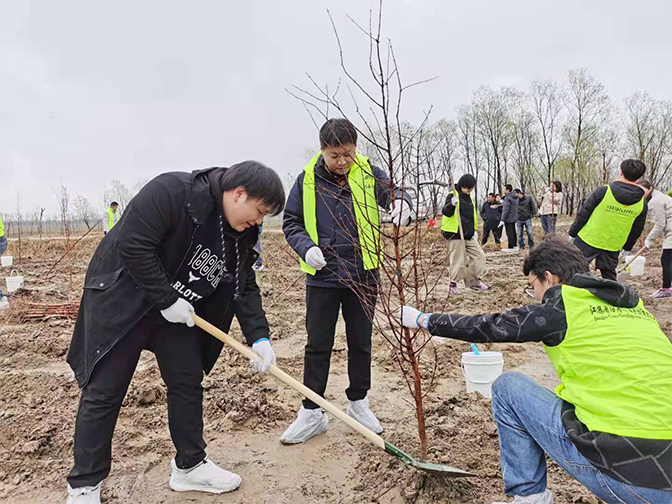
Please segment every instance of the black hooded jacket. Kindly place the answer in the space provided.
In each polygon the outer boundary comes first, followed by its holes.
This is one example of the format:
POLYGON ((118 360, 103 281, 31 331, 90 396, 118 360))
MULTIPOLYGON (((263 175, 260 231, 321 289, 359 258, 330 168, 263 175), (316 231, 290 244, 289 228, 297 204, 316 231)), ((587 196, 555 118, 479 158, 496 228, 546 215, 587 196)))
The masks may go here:
MULTIPOLYGON (((475 233, 474 226, 474 204, 470 194, 463 193, 460 186, 456 183, 455 188, 460 198, 459 204, 460 210, 460 218, 462 225, 463 232, 465 240, 471 240, 475 233)), ((447 197, 442 212, 444 216, 449 217, 453 216, 455 212, 455 207, 452 203, 452 199, 455 193, 451 192, 447 197)), ((460 240, 459 227, 457 231, 453 233, 444 231, 442 233, 444 237, 449 240, 460 240)))
MULTIPOLYGON (((498 313, 472 316, 456 314, 430 314, 427 330, 433 335, 447 337, 473 343, 506 343, 542 342, 548 346, 557 346, 564 340, 568 327, 561 286, 555 286, 547 289, 541 304, 532 304, 498 313)), ((590 430, 576 418, 573 404, 563 402, 562 419, 567 434, 580 452, 600 471, 618 480, 626 483, 650 488, 671 489, 669 476, 672 472, 672 440, 631 438, 590 430), (624 458, 635 452, 639 454, 630 464, 623 465, 624 458)), ((568 285, 585 289, 615 307, 634 308, 639 302, 639 295, 628 286, 609 280, 604 280, 588 274, 576 274, 568 285)), ((596 359, 609 358, 603 355, 596 355, 596 359)))
MULTIPOLYGON (((194 305, 196 313, 224 331, 228 331, 235 313, 248 344, 270 335, 252 265, 259 255, 253 249, 258 237, 258 228, 254 226, 242 232, 233 231, 224 217, 220 229, 221 191, 213 187, 227 168, 211 168, 190 173, 176 172, 162 174, 147 183, 131 201, 120 220, 101 241, 92 258, 87 271, 80 308, 67 358, 80 387, 85 387, 96 363, 149 312, 166 309, 182 296, 194 305), (222 241, 227 252, 222 255, 222 241)), ((224 344, 198 328, 202 340, 203 366, 206 373, 211 370, 224 344)))
MULTIPOLYGON (((573 237, 577 237, 582 228, 585 226, 596 207, 600 204, 606 193, 607 186, 601 186, 594 190, 583 203, 569 231, 569 236, 573 237)), ((641 200, 644 196, 644 190, 639 186, 619 181, 615 181, 609 186, 615 199, 620 203, 624 205, 632 205, 641 200)), ((627 251, 631 250, 640 236, 646 223, 647 205, 645 200, 643 210, 635 220, 632 227, 623 249, 627 251)))

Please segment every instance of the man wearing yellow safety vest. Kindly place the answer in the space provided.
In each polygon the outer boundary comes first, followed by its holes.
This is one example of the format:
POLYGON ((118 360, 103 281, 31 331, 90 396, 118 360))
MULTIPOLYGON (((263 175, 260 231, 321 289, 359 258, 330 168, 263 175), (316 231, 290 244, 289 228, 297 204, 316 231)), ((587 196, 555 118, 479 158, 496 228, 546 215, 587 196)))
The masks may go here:
POLYGON ((432 313, 425 314, 411 307, 402 307, 401 323, 407 327, 422 327, 434 335, 475 343, 542 342, 560 382, 553 393, 519 372, 506 372, 492 384, 492 413, 497 424, 505 494, 514 496, 514 503, 552 504, 553 498, 547 487, 546 455, 603 501, 609 503, 672 503, 672 345, 635 291, 617 282, 598 278, 590 274, 588 262, 578 249, 562 237, 549 237, 531 251, 524 261, 523 270, 538 303, 491 314, 469 315, 432 313))
POLYGON ((450 266, 450 283, 449 290, 451 295, 459 295, 459 289, 456 283, 462 279, 463 269, 466 260, 479 280, 477 285, 470 287, 477 291, 483 291, 489 288, 480 280, 480 276, 485 272, 485 256, 479 244, 477 231, 478 227, 476 206, 471 194, 476 185, 476 178, 470 174, 465 174, 459 179, 453 191, 447 196, 445 204, 442 210, 443 214, 441 228, 443 237, 448 240, 448 247, 450 266), (458 215, 461 222, 463 231, 463 240, 460 234, 458 223, 458 215))
POLYGON ((627 159, 621 163, 621 176, 611 184, 600 187, 594 190, 583 203, 569 231, 569 236, 574 238, 574 243, 582 252, 589 262, 595 259, 597 269, 599 269, 603 278, 615 280, 620 250, 630 251, 643 231, 646 220, 647 206, 644 196, 644 190, 635 182, 644 175, 647 166, 639 160, 627 159))
MULTIPOLYGON (((1 215, 0 217, 0 256, 2 256, 8 245, 8 243, 4 233, 4 226, 1 215)), ((0 291, 0 309, 5 309, 9 307, 9 303, 6 296, 5 297, 3 293, 1 288, 0 291)))
POLYGON ((121 212, 118 208, 118 203, 114 200, 110 205, 106 212, 105 216, 103 219, 104 234, 107 234, 116 224, 120 220, 121 216, 121 212))
MULTIPOLYGON (((375 432, 380 433, 384 429, 369 408, 367 393, 370 388, 372 319, 377 296, 379 263, 381 254, 379 230, 380 226, 378 207, 389 208, 392 203, 389 177, 379 168, 371 165, 367 158, 356 152, 357 132, 353 124, 345 119, 330 119, 322 127, 319 134, 321 150, 305 167, 291 190, 284 213, 283 231, 288 242, 301 259, 301 268, 306 274, 306 327, 308 335, 304 360, 304 385, 323 396, 327 383, 337 320, 341 308, 346 327, 349 385, 346 394, 349 400, 348 414, 375 432)), ((314 402, 305 399, 295 421, 280 438, 284 444, 301 443, 325 431, 328 424, 328 417, 314 402)), ((411 217, 411 201, 406 194, 394 187, 393 222, 405 224, 411 217)))

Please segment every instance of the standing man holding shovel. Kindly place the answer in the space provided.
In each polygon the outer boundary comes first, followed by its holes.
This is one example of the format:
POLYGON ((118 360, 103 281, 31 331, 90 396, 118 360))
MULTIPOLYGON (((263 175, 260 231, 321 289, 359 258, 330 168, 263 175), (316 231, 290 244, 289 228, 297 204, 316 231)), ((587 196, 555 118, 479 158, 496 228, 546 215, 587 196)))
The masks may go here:
POLYGON ((476 180, 473 175, 465 174, 459 180, 454 189, 447 197, 442 211, 443 215, 441 227, 443 236, 448 242, 448 249, 450 265, 450 295, 459 295, 459 289, 456 283, 463 278, 467 286, 476 291, 484 291, 489 288, 479 279, 485 271, 485 255, 478 242, 477 227, 478 229, 476 205, 471 194, 476 184, 476 180))
POLYGON ((276 358, 269 341, 269 329, 252 266, 258 255, 252 250, 258 238, 258 228, 265 215, 276 215, 283 210, 285 198, 281 180, 273 170, 255 161, 246 161, 228 168, 212 168, 191 173, 178 172, 162 174, 148 183, 130 203, 120 220, 106 235, 94 254, 87 272, 81 304, 67 359, 82 390, 74 436, 74 465, 68 477, 69 504, 99 504, 101 481, 110 473, 112 436, 121 406, 142 351, 148 349, 156 355, 162 378, 167 386, 168 418, 171 436, 176 449, 169 486, 176 491, 190 490, 219 493, 235 490, 241 483, 241 477, 219 467, 206 457, 203 435, 202 378, 214 365, 224 344, 194 326, 191 313, 199 313, 227 332, 235 314, 248 344, 263 360, 252 363, 255 369, 264 373, 276 358))

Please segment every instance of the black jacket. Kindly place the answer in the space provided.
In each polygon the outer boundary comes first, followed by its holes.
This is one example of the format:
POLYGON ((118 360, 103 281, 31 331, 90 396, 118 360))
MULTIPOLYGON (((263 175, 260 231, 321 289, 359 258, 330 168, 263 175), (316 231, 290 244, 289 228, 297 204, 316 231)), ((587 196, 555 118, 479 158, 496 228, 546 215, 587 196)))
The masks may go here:
POLYGON ((495 202, 491 203, 486 200, 483 204, 481 208, 480 215, 486 225, 491 229, 495 229, 498 225, 501 220, 502 212, 502 204, 495 202))
MULTIPOLYGON (((561 287, 557 285, 547 290, 541 304, 532 304, 498 313, 484 315, 430 314, 428 328, 431 335, 447 337, 473 343, 542 342, 548 346, 557 346, 564 340, 568 327, 561 287)), ((672 472, 672 458, 669 454, 671 440, 644 439, 624 437, 601 432, 590 431, 579 421, 574 413, 574 406, 565 402, 562 409, 562 419, 566 432, 579 451, 600 471, 618 480, 634 485, 661 489, 670 488, 669 476, 672 472), (639 454, 633 462, 626 465, 620 464, 626 455, 639 454)), ((629 287, 610 280, 601 279, 588 274, 576 274, 568 284, 588 291, 615 307, 635 308, 639 301, 639 295, 629 287)), ((608 358, 606 354, 595 359, 608 358)))
POLYGON ((536 216, 537 214, 537 208, 533 198, 528 195, 524 195, 523 198, 519 198, 518 215, 518 221, 525 221, 536 216))
MULTIPOLYGON (((474 205, 470 194, 466 194, 462 192, 460 187, 456 185, 456 189, 460 198, 460 219, 462 224, 464 239, 469 240, 473 238, 475 232, 474 227, 474 205)), ((455 206, 452 205, 453 191, 447 197, 444 206, 441 213, 447 217, 453 216, 455 212, 455 206)), ((445 239, 452 240, 460 240, 459 227, 456 232, 442 232, 445 239)))
MULTIPOLYGON (((603 199, 606 193, 606 186, 601 186, 594 190, 583 203, 569 231, 569 236, 573 237, 577 237, 581 229, 585 226, 593 212, 603 199)), ((644 197, 644 190, 639 186, 618 181, 616 181, 609 185, 615 199, 623 205, 631 205, 636 203, 644 197)), ((643 231, 646 221, 646 216, 648 208, 645 200, 643 210, 634 222, 627 240, 622 249, 630 252, 643 231)))
MULTIPOLYGON (((347 176, 341 179, 327 171, 321 155, 315 166, 316 215, 319 246, 323 253, 327 265, 313 275, 306 275, 306 284, 311 286, 345 288, 353 282, 368 284, 376 283, 378 279, 377 270, 365 270, 358 235, 351 190, 347 182, 347 176)), ((303 206, 303 185, 305 174, 302 170, 291 190, 284 210, 283 229, 286 240, 301 259, 305 260, 307 251, 315 245, 305 228, 303 206)), ((371 166, 372 174, 375 180, 375 194, 379 206, 388 209, 391 203, 389 177, 379 167, 371 166)), ((412 201, 404 191, 394 188, 395 199, 403 198, 411 205, 412 201)))
POLYGON ((517 222, 518 218, 518 209, 519 203, 518 192, 512 191, 504 196, 503 203, 502 221, 506 223, 513 223, 517 222))
MULTIPOLYGON (((96 363, 150 311, 166 309, 181 296, 172 285, 174 277, 186 260, 196 233, 218 210, 217 202, 211 193, 209 174, 227 168, 212 168, 191 173, 176 172, 163 174, 148 182, 131 201, 121 219, 103 239, 93 255, 87 271, 80 308, 67 358, 80 387, 85 387, 96 363)), ((228 331, 235 313, 248 344, 269 335, 269 329, 252 265, 258 256, 252 249, 257 241, 258 229, 256 225, 239 234, 231 229, 227 238, 238 242, 238 254, 232 259, 236 246, 227 252, 227 260, 238 267, 236 272, 240 299, 233 301, 235 281, 226 284, 220 283, 210 296, 194 304, 197 313, 224 331, 228 331)), ((198 329, 202 338, 203 366, 206 373, 211 370, 223 346, 219 340, 198 329)), ((213 253, 221 256, 221 244, 213 253)))

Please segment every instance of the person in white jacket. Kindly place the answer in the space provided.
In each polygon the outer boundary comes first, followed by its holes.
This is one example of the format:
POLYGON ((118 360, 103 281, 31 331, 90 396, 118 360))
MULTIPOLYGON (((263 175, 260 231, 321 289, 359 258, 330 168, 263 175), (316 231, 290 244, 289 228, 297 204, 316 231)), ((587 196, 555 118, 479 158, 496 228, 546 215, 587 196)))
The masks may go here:
POLYGON ((663 280, 662 287, 650 296, 655 299, 672 299, 672 198, 666 194, 654 188, 649 180, 642 178, 637 183, 644 189, 650 214, 654 220, 654 226, 645 239, 645 248, 651 250, 655 242, 659 237, 663 236, 663 247, 661 261, 663 272, 663 280))

